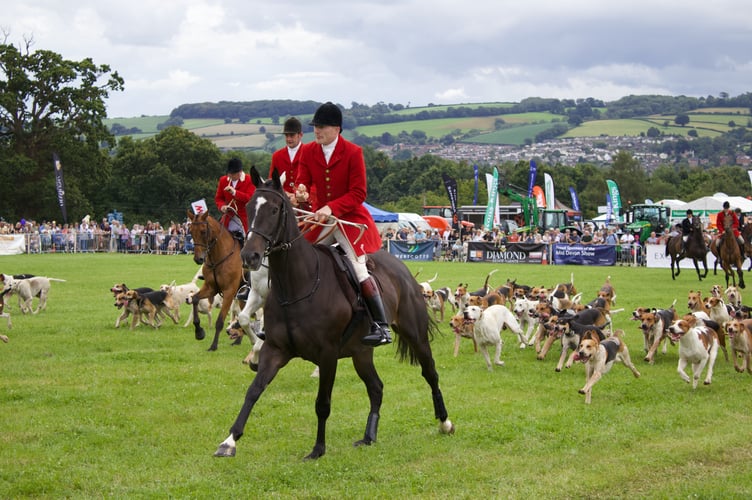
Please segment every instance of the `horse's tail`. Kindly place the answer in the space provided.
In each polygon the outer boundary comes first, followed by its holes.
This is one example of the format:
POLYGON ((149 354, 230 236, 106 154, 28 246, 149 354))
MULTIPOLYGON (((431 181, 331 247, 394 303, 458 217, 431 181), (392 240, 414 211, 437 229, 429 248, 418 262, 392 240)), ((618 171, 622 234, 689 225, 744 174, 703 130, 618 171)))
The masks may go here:
MULTIPOLYGON (((400 363, 408 360, 410 365, 417 365, 421 363, 414 349, 411 345, 405 338, 405 336, 398 333, 397 331, 397 350, 400 363)), ((438 326, 438 324, 434 318, 427 314, 428 324, 427 322, 426 337, 424 341, 430 343, 436 335, 440 333, 438 326)), ((418 343, 420 343, 420 339, 418 339, 418 343)))

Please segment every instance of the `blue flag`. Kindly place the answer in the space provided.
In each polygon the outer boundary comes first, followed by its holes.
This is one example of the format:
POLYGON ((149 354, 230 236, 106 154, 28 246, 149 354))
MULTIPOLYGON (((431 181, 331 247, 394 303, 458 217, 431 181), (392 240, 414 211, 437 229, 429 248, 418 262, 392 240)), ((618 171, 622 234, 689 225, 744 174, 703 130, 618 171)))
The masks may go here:
POLYGON ((529 178, 528 189, 527 197, 531 197, 535 181, 537 169, 536 161, 532 160, 530 162, 529 178))
POLYGON ((474 164, 474 192, 473 205, 477 205, 478 201, 478 178, 479 172, 477 164, 474 164))
POLYGON ((573 211, 581 212, 578 197, 574 188, 570 186, 569 189, 571 197, 573 211))

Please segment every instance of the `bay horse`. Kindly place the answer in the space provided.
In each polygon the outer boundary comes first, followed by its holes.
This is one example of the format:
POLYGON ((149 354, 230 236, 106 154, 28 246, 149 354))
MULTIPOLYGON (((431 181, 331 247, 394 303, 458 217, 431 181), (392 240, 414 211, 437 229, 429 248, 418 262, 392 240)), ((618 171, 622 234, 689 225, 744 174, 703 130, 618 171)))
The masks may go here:
POLYGON ((741 233, 745 243, 744 246, 745 251, 742 257, 743 261, 746 257, 750 257, 750 265, 747 271, 752 271, 752 223, 748 223, 743 226, 741 233))
POLYGON ((675 235, 667 240, 665 250, 665 255, 670 256, 671 264, 672 280, 680 274, 680 261, 686 258, 692 258, 697 274, 700 281, 708 275, 707 255, 708 249, 705 240, 702 227, 702 223, 699 217, 693 217, 691 222, 692 224, 692 230, 687 239, 686 245, 682 244, 683 234, 675 235), (704 269, 704 274, 701 274, 699 267, 698 262, 702 262, 704 269))
MULTIPOLYGON (((373 347, 361 344, 361 338, 369 332, 370 319, 355 289, 357 282, 350 284, 343 274, 329 247, 309 243, 299 228, 293 207, 282 189, 276 171, 271 180, 264 182, 255 168, 251 168, 252 179, 257 188, 247 207, 250 230, 242 252, 243 261, 250 269, 257 269, 264 256, 268 257, 271 284, 264 309, 264 317, 266 338, 260 351, 257 374, 247 390, 243 404, 226 440, 220 444, 214 456, 230 457, 236 454, 236 441, 242 436, 251 411, 263 392, 279 371, 295 356, 312 362, 320 368, 319 385, 315 406, 317 429, 315 445, 305 459, 317 459, 326 453, 326 424, 331 408, 331 396, 339 359, 350 357, 356 372, 366 386, 370 406, 363 438, 355 442, 354 446, 369 445, 376 441, 384 386, 373 363, 373 347)), ((423 376, 431 390, 435 417, 440 420, 439 432, 452 433, 455 427, 448 418, 430 345, 430 337, 436 332, 436 323, 429 317, 420 286, 405 265, 395 257, 383 250, 368 256, 370 270, 381 288, 387 317, 392 328, 397 334, 397 347, 401 360, 409 359, 411 364, 421 364, 423 376)))
POLYGON ((726 283, 727 289, 729 285, 729 277, 731 277, 733 286, 737 285, 732 267, 735 266, 739 280, 739 288, 745 288, 743 276, 743 261, 741 249, 732 229, 728 226, 720 237, 719 249, 720 263, 725 273, 726 283))
POLYGON ((243 273, 240 244, 224 226, 206 212, 196 215, 189 209, 187 213, 190 221, 190 231, 194 245, 194 260, 197 264, 202 265, 203 284, 199 291, 192 296, 193 320, 196 341, 205 339, 205 333, 201 325, 198 309, 198 303, 201 299, 206 298, 211 301, 217 293, 223 298, 221 309, 215 324, 215 333, 213 341, 208 350, 212 351, 217 350, 219 335, 224 326, 225 319, 243 279, 243 273))

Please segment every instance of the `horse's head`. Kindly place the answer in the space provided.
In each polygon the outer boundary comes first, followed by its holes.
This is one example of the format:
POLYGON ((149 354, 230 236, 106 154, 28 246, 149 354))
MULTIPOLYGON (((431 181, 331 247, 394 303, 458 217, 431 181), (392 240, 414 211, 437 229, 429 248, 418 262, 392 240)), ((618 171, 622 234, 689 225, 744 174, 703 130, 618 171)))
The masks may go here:
POLYGON ((241 254, 244 264, 253 270, 258 269, 265 254, 269 253, 289 242, 292 238, 290 232, 298 231, 292 210, 292 206, 283 190, 279 175, 274 171, 270 180, 264 181, 253 166, 250 170, 252 180, 256 188, 253 196, 246 206, 249 224, 249 231, 241 254))
POLYGON ((219 227, 212 229, 212 220, 218 227, 218 223, 206 212, 196 215, 189 209, 187 213, 190 224, 190 232, 194 246, 194 261, 201 266, 205 261, 209 250, 216 240, 219 233, 219 227))

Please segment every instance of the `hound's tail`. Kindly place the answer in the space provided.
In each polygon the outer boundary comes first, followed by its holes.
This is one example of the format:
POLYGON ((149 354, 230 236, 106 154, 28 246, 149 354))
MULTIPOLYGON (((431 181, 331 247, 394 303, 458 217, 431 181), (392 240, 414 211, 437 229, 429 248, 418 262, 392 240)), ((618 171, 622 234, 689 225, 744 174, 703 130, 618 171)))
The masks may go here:
POLYGON ((50 278, 46 278, 50 281, 61 282, 66 282, 66 280, 64 279, 50 278))
POLYGON ((200 279, 202 274, 203 266, 200 266, 198 269, 191 282, 194 284, 200 279))
POLYGON ((488 285, 490 277, 499 270, 497 269, 495 269, 488 273, 484 285, 484 289, 488 290, 488 285))

